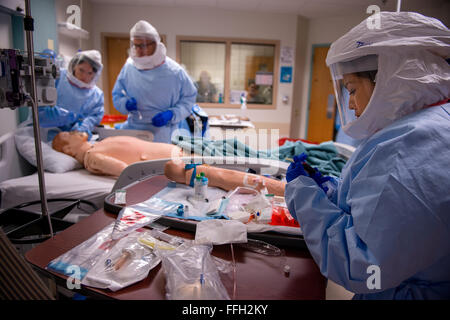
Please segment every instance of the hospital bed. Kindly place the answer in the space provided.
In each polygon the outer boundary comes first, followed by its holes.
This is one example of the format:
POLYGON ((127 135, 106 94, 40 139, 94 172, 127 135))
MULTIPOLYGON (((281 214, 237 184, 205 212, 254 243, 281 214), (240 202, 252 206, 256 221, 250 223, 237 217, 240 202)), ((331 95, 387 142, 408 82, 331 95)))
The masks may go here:
MULTIPOLYGON (((9 208, 27 202, 39 199, 38 176, 35 168, 26 161, 19 153, 15 145, 14 132, 10 132, 0 137, 0 208, 9 208)), ((47 195, 48 199, 57 198, 66 198, 83 199, 91 202, 100 208, 103 203, 103 198, 111 191, 116 179, 112 177, 93 175, 83 168, 62 173, 57 173, 45 172, 45 179, 47 195)), ((150 141, 154 138, 150 132, 133 130, 110 130, 97 126, 96 131, 100 139, 119 134, 134 136, 146 141, 150 141)))
MULTIPOLYGON (((10 208, 25 203, 36 201, 40 199, 38 176, 36 169, 23 158, 18 152, 15 143, 14 132, 10 132, 0 137, 0 209, 10 208)), ((79 169, 62 173, 55 173, 45 172, 45 182, 48 199, 62 198, 67 199, 76 199, 85 200, 93 204, 76 213, 67 217, 71 222, 76 222, 81 218, 88 214, 92 213, 95 208, 101 208, 103 203, 103 199, 111 190, 115 182, 115 177, 97 176, 90 174, 86 169, 79 169), (87 210, 92 212, 85 212, 87 210)), ((39 210, 38 204, 35 209, 39 210)), ((34 207, 29 209, 34 210, 34 207)))

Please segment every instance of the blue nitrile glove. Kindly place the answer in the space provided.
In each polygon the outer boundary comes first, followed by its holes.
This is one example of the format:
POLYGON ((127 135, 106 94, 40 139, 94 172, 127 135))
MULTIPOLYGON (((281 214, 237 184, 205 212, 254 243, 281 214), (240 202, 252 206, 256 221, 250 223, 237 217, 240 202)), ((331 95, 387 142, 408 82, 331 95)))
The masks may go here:
POLYGON ((157 127, 160 127, 166 125, 173 117, 173 112, 170 110, 166 110, 168 111, 164 111, 157 114, 152 118, 152 124, 157 127))
POLYGON ((323 176, 317 168, 314 168, 314 174, 313 176, 309 176, 318 184, 318 186, 322 188, 326 194, 328 194, 327 193, 329 189, 329 184, 325 183, 333 178, 329 176, 323 176))
POLYGON ((301 175, 308 176, 309 176, 305 170, 302 163, 306 160, 307 156, 304 152, 302 154, 294 156, 293 160, 295 160, 289 166, 286 173, 286 178, 287 182, 289 182, 301 175))
POLYGON ((137 101, 133 98, 129 98, 126 102, 126 106, 125 104, 126 109, 130 112, 138 110, 137 109, 137 101))
POLYGON ((51 107, 40 107, 38 111, 39 120, 40 126, 44 128, 59 127, 66 125, 72 124, 76 119, 76 115, 72 112, 65 109, 61 107, 51 107))
POLYGON ((72 131, 84 132, 88 134, 88 140, 90 140, 92 136, 92 132, 88 129, 83 126, 81 121, 78 121, 78 122, 74 124, 75 125, 71 128, 71 132, 72 131))

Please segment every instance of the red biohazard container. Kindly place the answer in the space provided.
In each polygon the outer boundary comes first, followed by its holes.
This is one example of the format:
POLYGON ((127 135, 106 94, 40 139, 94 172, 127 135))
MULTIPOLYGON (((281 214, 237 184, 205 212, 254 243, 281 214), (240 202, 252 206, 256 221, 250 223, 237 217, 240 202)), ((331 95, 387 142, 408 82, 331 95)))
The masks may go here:
POLYGON ((272 210, 272 215, 270 225, 277 225, 295 227, 300 227, 299 223, 295 220, 289 212, 287 208, 279 206, 274 206, 272 210))
POLYGON ((127 116, 125 115, 104 115, 104 116, 100 124, 104 125, 108 125, 112 127, 115 125, 113 124, 124 122, 127 120, 127 116))
POLYGON ((305 143, 312 144, 319 144, 316 142, 314 142, 303 139, 295 139, 289 138, 283 137, 285 138, 280 138, 278 141, 278 145, 281 146, 283 146, 286 141, 293 141, 291 142, 301 141, 305 143))

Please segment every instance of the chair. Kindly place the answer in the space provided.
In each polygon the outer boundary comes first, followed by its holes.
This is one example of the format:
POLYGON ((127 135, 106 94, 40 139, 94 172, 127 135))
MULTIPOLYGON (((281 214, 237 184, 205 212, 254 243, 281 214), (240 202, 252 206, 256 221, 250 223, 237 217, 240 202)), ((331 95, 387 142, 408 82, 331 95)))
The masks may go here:
POLYGON ((0 256, 2 257, 0 260, 0 300, 55 300, 54 296, 46 286, 42 280, 32 268, 17 251, 3 231, 0 228, 0 256))

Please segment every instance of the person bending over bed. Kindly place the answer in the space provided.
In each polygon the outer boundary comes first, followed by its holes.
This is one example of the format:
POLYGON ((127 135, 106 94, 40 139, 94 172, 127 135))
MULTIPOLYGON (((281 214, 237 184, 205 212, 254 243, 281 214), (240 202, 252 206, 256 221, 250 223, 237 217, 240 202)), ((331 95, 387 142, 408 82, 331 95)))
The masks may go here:
POLYGON ((78 160, 90 173, 101 175, 109 175, 118 177, 121 173, 128 165, 141 161, 169 158, 176 158, 184 156, 182 149, 180 147, 170 144, 145 141, 134 137, 126 136, 117 136, 109 137, 94 144, 88 142, 88 135, 83 132, 71 131, 73 132, 60 132, 54 139, 52 143, 53 149, 71 156, 78 160))
MULTIPOLYGON (((204 165, 196 165, 195 170, 195 174, 199 174, 203 172, 208 179, 208 186, 217 187, 227 191, 233 190, 240 186, 249 186, 261 191, 265 186, 268 192, 277 196, 284 196, 284 192, 286 183, 259 175, 251 174, 243 172, 204 165)), ((172 160, 165 163, 164 173, 167 178, 178 183, 182 183, 187 185, 191 185, 191 177, 194 172, 194 168, 185 168, 185 163, 180 160, 172 160)))

